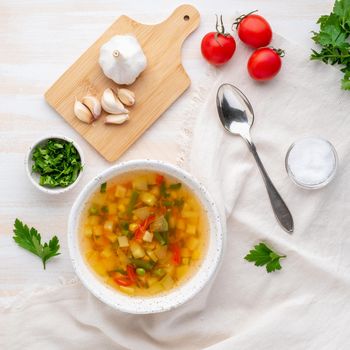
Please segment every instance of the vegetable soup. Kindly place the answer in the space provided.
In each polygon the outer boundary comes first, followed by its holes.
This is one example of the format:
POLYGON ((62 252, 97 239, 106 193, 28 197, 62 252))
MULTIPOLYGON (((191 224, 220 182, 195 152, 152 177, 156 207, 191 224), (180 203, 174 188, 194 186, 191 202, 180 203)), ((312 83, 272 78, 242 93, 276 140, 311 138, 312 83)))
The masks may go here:
POLYGON ((120 291, 129 295, 141 296, 150 296, 165 292, 177 286, 190 277, 199 265, 206 249, 207 232, 208 228, 207 217, 200 203, 190 189, 176 179, 164 174, 148 171, 146 172, 134 172, 118 176, 106 183, 102 184, 99 190, 93 194, 87 205, 82 217, 81 228, 81 246, 88 265, 108 284, 120 291))

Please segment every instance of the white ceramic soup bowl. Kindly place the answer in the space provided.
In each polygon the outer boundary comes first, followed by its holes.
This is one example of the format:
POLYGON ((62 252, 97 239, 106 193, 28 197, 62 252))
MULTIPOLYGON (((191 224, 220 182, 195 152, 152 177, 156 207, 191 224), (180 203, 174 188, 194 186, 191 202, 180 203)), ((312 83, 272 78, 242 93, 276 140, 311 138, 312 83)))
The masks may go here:
POLYGON ((78 276, 87 289, 99 299, 110 306, 121 311, 134 314, 145 314, 163 312, 177 307, 194 297, 214 276, 219 266, 222 257, 225 238, 225 234, 216 205, 206 190, 192 175, 177 167, 160 161, 150 160, 135 160, 112 166, 87 184, 74 203, 70 213, 68 227, 68 240, 69 250, 73 265, 78 276), (167 174, 185 184, 196 196, 201 203, 208 219, 208 236, 207 249, 198 268, 189 279, 165 294, 150 296, 129 296, 124 294, 104 283, 86 263, 81 250, 79 229, 81 218, 86 204, 93 193, 100 188, 101 184, 119 175, 140 170, 148 170, 167 174))

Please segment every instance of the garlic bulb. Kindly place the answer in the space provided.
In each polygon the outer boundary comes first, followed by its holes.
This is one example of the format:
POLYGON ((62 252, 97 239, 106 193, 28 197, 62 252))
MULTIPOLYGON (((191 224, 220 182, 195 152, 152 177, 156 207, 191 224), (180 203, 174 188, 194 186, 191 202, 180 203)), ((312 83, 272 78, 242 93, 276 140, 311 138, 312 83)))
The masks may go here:
POLYGON ((126 114, 129 112, 120 101, 113 91, 112 89, 108 88, 106 89, 105 89, 101 98, 101 100, 102 108, 107 112, 113 114, 119 114, 126 113, 126 114))
POLYGON ((127 114, 121 114, 117 115, 107 115, 105 119, 105 124, 122 124, 129 119, 129 115, 127 114))
POLYGON ((94 118, 88 107, 87 107, 82 103, 76 99, 75 101, 74 108, 74 113, 77 118, 83 122, 89 124, 93 122, 94 118))
POLYGON ((88 95, 83 98, 82 103, 89 109, 92 114, 94 118, 94 119, 98 119, 101 113, 101 104, 99 100, 96 97, 91 95, 88 95))
POLYGON ((100 50, 99 63, 105 75, 118 84, 124 84, 128 85, 132 84, 144 69, 146 68, 147 60, 138 41, 134 36, 128 35, 116 35, 109 40, 108 42, 101 46, 100 50))

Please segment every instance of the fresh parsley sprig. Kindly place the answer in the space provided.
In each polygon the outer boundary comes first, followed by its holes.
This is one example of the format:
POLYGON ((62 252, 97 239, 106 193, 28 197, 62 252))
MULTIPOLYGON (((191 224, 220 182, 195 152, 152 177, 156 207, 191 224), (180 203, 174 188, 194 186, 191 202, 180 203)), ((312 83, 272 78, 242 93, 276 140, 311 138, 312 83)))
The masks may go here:
POLYGON ((41 258, 43 265, 44 269, 46 269, 46 262, 53 257, 59 255, 59 251, 60 247, 58 238, 55 236, 47 243, 41 244, 41 236, 35 228, 30 228, 26 225, 22 223, 18 218, 15 221, 13 233, 14 232, 13 239, 19 246, 27 250, 41 258))
POLYGON ((350 90, 350 44, 349 40, 350 34, 350 0, 336 0, 331 14, 322 16, 318 19, 317 23, 320 24, 320 32, 313 32, 313 38, 314 42, 322 47, 320 51, 312 50, 311 60, 319 60, 327 64, 333 65, 338 64, 342 66, 341 70, 344 74, 341 84, 342 89, 346 90, 350 90))
POLYGON ((252 249, 244 258, 246 260, 250 262, 254 262, 256 266, 262 266, 266 265, 266 269, 268 273, 272 272, 276 270, 280 270, 282 267, 280 263, 280 259, 286 258, 286 255, 279 255, 265 244, 266 243, 261 242, 252 249))

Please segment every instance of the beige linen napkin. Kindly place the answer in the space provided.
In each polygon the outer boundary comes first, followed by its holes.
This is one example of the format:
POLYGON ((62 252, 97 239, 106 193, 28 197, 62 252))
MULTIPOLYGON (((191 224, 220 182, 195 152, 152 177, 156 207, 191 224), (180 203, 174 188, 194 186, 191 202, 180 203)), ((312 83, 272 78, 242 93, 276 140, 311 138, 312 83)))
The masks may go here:
POLYGON ((114 311, 97 300, 76 281, 43 293, 37 293, 23 301, 3 310, 0 315, 0 349, 138 349, 142 350, 165 349, 261 349, 324 349, 350 349, 350 340, 348 336, 350 284, 350 240, 348 236, 350 200, 349 174, 350 93, 339 90, 339 73, 334 68, 308 61, 309 51, 276 36, 274 44, 287 50, 282 70, 276 79, 266 84, 259 84, 249 80, 245 67, 250 50, 240 47, 232 62, 222 69, 214 81, 206 103, 201 110, 194 110, 184 129, 188 140, 182 140, 182 150, 177 161, 199 178, 213 194, 227 223, 227 244, 223 264, 215 280, 193 300, 175 310, 156 315, 133 316, 114 311), (294 215, 295 233, 289 236, 278 226, 272 212, 264 186, 253 159, 243 141, 226 133, 219 124, 215 104, 216 88, 223 82, 232 82, 244 91, 252 103, 256 115, 253 136, 258 150, 269 174, 294 215), (338 151, 340 164, 336 178, 327 188, 311 192, 299 189, 289 180, 284 169, 284 156, 290 144, 296 139, 306 135, 319 135, 330 140, 338 151), (260 240, 264 240, 287 255, 281 271, 269 274, 242 258, 260 240))

